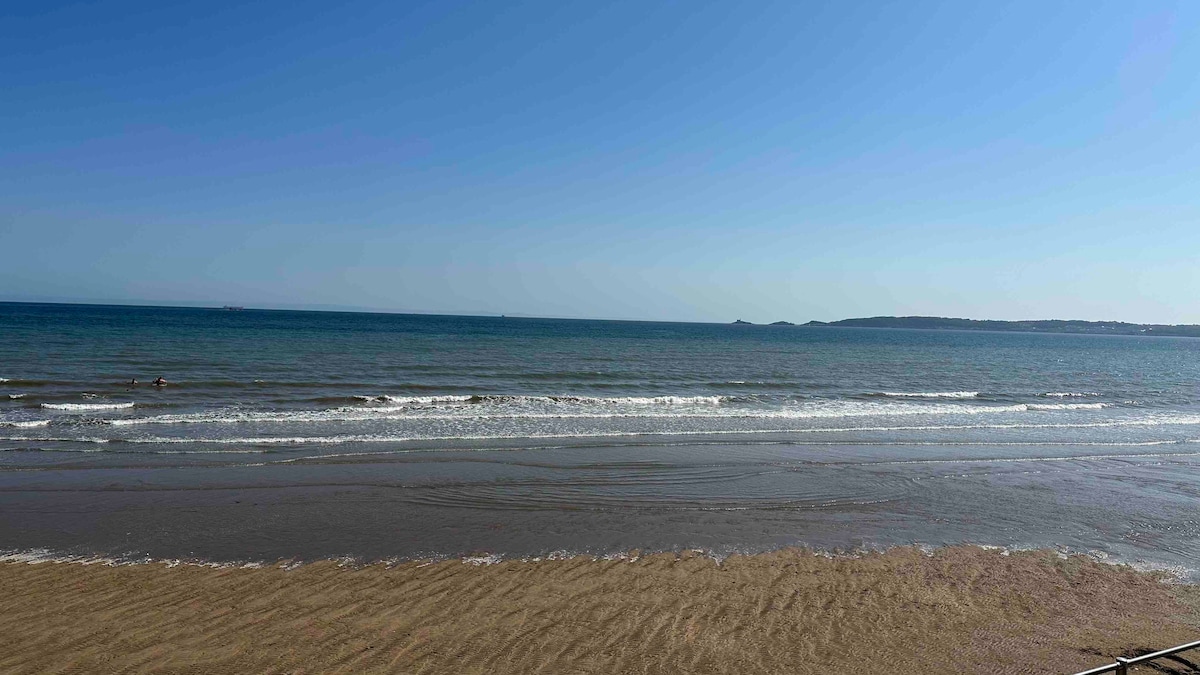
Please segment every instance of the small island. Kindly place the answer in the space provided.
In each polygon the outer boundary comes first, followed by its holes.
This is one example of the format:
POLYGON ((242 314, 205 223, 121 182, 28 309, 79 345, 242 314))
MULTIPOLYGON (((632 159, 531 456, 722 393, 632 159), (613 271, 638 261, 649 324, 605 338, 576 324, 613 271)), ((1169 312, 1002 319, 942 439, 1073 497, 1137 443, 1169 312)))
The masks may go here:
POLYGON ((754 325, 750 322, 749 322, 739 319, 738 319, 733 322, 733 325, 754 325))
POLYGON ((895 328, 934 330, 960 330, 1123 335, 1200 337, 1200 325, 1180 325, 1138 324, 1123 322, 1102 322, 1075 320, 1040 320, 1018 321, 980 320, 953 318, 912 316, 902 317, 886 316, 882 317, 856 318, 829 322, 811 321, 803 325, 807 327, 840 327, 895 328))
POLYGON ((795 324, 791 322, 785 321, 777 321, 768 325, 775 326, 794 326, 795 324))

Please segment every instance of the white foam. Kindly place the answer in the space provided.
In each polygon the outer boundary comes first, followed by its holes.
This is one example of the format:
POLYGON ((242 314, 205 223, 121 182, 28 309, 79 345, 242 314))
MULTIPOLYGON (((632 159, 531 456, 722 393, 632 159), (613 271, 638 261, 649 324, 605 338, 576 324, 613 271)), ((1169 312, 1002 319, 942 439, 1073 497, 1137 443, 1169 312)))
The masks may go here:
POLYGON ((1051 392, 1042 394, 1042 396, 1055 398, 1078 398, 1099 396, 1099 393, 1091 392, 1051 392))
POLYGON ((47 549, 34 549, 22 551, 8 551, 0 552, 0 562, 9 563, 38 564, 57 561, 65 557, 54 553, 47 549))
POLYGON ((15 400, 23 398, 27 395, 22 393, 20 394, 9 394, 8 397, 11 400, 15 400))
POLYGON ((355 396, 354 398, 367 401, 373 401, 386 402, 401 405, 425 405, 443 403, 462 403, 470 401, 473 397, 464 395, 420 396, 396 396, 385 395, 376 397, 364 396, 355 396))
POLYGON ((43 427, 49 425, 50 421, 48 420, 30 420, 26 421, 22 421, 0 422, 0 426, 18 428, 30 428, 43 427))
POLYGON ((596 397, 569 395, 544 396, 520 395, 447 395, 425 396, 395 396, 386 395, 374 397, 355 396, 358 400, 386 402, 401 405, 422 405, 444 403, 473 403, 481 405, 514 405, 529 404, 571 406, 578 405, 618 405, 641 406, 686 405, 718 405, 727 399, 721 396, 596 397))
POLYGON ((514 404, 560 406, 620 406, 643 407, 678 406, 696 405, 701 406, 717 406, 729 399, 723 396, 676 396, 672 395, 645 397, 598 397, 567 395, 558 396, 493 396, 471 397, 482 402, 496 404, 514 404))
MULTIPOLYGON (((37 449, 43 452, 70 453, 101 453, 165 455, 180 455, 201 454, 208 455, 269 454, 271 450, 239 448, 235 449, 173 450, 123 451, 92 447, 88 448, 69 447, 67 448, 37 449)), ((34 441, 45 441, 102 444, 111 443, 106 439, 85 438, 77 439, 42 439, 32 438, 23 440, 34 441)), ((12 438, 0 438, 0 440, 6 441, 21 440, 12 438)), ((260 464, 242 466, 262 466, 260 464)))
MULTIPOLYGON (((1165 582, 1177 584, 1186 583, 1195 576, 1198 570, 1182 565, 1176 565, 1147 561, 1139 559, 1127 564, 1136 571, 1144 573, 1156 573, 1162 575, 1165 582)), ((1119 561, 1114 562, 1118 564, 1123 564, 1119 561)))
POLYGON ((964 399, 975 398, 979 396, 979 392, 963 391, 956 391, 954 392, 882 392, 882 395, 889 397, 908 398, 935 398, 964 399))
MULTIPOLYGON (((5 437, 0 437, 0 441, 13 442, 37 442, 42 443, 46 442, 65 443, 80 443, 103 444, 113 443, 112 439, 93 437, 76 437, 68 438, 64 437, 54 438, 48 438, 32 436, 7 436, 5 437)), ((78 450, 82 452, 90 452, 93 450, 78 450)))
MULTIPOLYGON (((970 425, 871 427, 739 429, 667 431, 627 431, 607 432, 599 431, 548 433, 496 433, 492 434, 418 435, 359 434, 328 436, 279 436, 212 438, 151 437, 127 439, 110 439, 91 437, 66 438, 0 437, 4 441, 78 442, 88 443, 173 444, 266 445, 280 444, 303 445, 330 445, 356 443, 389 443, 500 440, 580 439, 670 436, 748 436, 823 433, 983 430, 1068 429, 1132 426, 1160 426, 1132 423, 1119 423, 1042 425, 970 425)), ((1199 443, 1200 439, 1160 440, 1141 442, 1080 442, 1044 440, 1005 442, 943 440, 911 442, 892 440, 881 441, 843 440, 823 442, 814 444, 968 446, 1011 445, 1015 446, 1038 445, 1123 446, 1164 445, 1183 443, 1199 443)), ((1161 424, 1200 424, 1200 420, 1188 422, 1165 422, 1161 424)), ((807 443, 791 442, 798 445, 807 443)))
POLYGON ((656 397, 632 397, 624 399, 599 399, 605 402, 618 404, 625 403, 652 405, 687 405, 716 406, 728 399, 721 396, 658 396, 656 397))
POLYGON ((266 566, 261 561, 244 561, 222 562, 198 560, 166 559, 155 559, 147 556, 130 554, 122 557, 114 557, 90 555, 78 555, 56 552, 49 549, 30 549, 28 550, 0 550, 0 563, 14 563, 34 565, 41 564, 54 564, 103 565, 111 567, 146 564, 162 564, 169 568, 180 566, 199 567, 218 569, 258 569, 266 566))
POLYGON ((490 555, 467 557, 462 559, 462 563, 477 566, 489 566, 503 562, 504 558, 498 554, 490 554, 490 555))
POLYGON ((722 404, 722 397, 665 397, 600 398, 508 397, 503 404, 415 407, 409 404, 378 406, 350 406, 323 410, 271 411, 216 410, 207 412, 105 420, 109 425, 120 426, 159 424, 232 424, 247 423, 282 424, 392 420, 423 421, 452 421, 585 419, 788 419, 792 420, 842 418, 948 415, 989 415, 1042 411, 1098 409, 1104 407, 1102 403, 979 405, 949 403, 927 404, 831 400, 807 401, 768 409, 722 404))
MULTIPOLYGON (((860 425, 753 428, 700 428, 661 430, 650 429, 610 431, 600 429, 560 430, 545 429, 541 434, 529 428, 500 431, 481 428, 475 433, 436 434, 414 428, 411 433, 396 433, 309 435, 262 435, 219 438, 152 437, 116 438, 79 437, 65 438, 44 438, 33 436, 0 437, 2 441, 34 442, 159 444, 290 445, 330 445, 356 443, 389 443, 526 439, 646 437, 673 436, 736 436, 757 437, 782 434, 826 435, 843 434, 996 430, 1052 430, 1136 427, 1149 428, 1200 424, 1200 416, 1155 416, 1072 422, 1004 422, 961 424, 938 423, 905 425, 869 424, 860 425)), ((994 443, 962 440, 940 439, 922 444, 931 445, 989 445, 994 443)), ((865 437, 837 442, 852 442, 857 444, 910 445, 895 438, 875 444, 865 437)), ((1050 445, 1064 444, 1051 440, 1040 440, 1013 444, 1050 445)), ((1152 443, 1193 442, 1181 440, 1163 440, 1152 443)), ((39 420, 34 424, 43 425, 47 421, 39 420)), ((1137 445, 1125 442, 1119 445, 1137 445)))
POLYGON ((135 402, 120 402, 118 403, 103 403, 87 404, 65 403, 45 403, 41 404, 42 408, 53 410, 68 411, 86 411, 109 410, 134 408, 135 402))
MULTIPOLYGON (((101 565, 112 567, 136 565, 162 565, 167 568, 186 567, 217 569, 262 569, 270 566, 290 572, 305 565, 306 561, 294 559, 270 563, 263 561, 213 561, 200 559, 154 558, 146 555, 129 553, 119 557, 70 554, 42 548, 25 550, 9 549, 0 550, 0 563, 36 565, 44 564, 101 565)), ((528 564, 584 558, 597 562, 617 562, 636 563, 647 555, 673 552, 667 549, 649 549, 639 553, 619 552, 600 554, 562 550, 552 552, 544 556, 511 558, 496 553, 458 558, 460 563, 475 566, 490 566, 508 561, 528 564)), ((1056 546, 1057 557, 1064 559, 1072 555, 1085 555, 1097 562, 1110 565, 1126 565, 1139 572, 1161 574, 1165 583, 1185 583, 1196 579, 1197 569, 1184 565, 1141 560, 1127 562, 1100 551, 1076 552, 1068 546, 1056 546)), ((911 547, 927 555, 934 555, 939 547, 919 543, 884 545, 866 545, 850 551, 832 551, 825 549, 814 549, 803 552, 816 557, 831 559, 860 559, 866 552, 882 552, 893 549, 911 547)), ((364 561, 348 556, 318 559, 337 562, 340 567, 362 567, 382 564, 389 568, 407 562, 415 562, 418 569, 450 560, 450 556, 423 553, 422 557, 399 557, 376 561, 364 561)), ((773 547, 749 549, 732 548, 721 551, 709 549, 689 549, 694 553, 713 559, 719 566, 731 555, 753 555, 781 550, 773 547)), ((1007 556, 1025 551, 1048 550, 1046 546, 1020 545, 999 546, 974 544, 979 549, 1007 556)))
POLYGON ((1027 404, 1028 410, 1033 411, 1075 410, 1092 410, 1105 408, 1107 404, 1101 403, 1065 403, 1063 404, 1027 404))

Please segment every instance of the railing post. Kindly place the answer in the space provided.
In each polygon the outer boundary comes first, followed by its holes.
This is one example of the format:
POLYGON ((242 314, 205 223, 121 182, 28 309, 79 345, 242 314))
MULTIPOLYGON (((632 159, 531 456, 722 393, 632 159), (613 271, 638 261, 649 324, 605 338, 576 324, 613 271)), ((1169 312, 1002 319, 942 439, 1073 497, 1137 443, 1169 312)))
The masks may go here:
POLYGON ((1116 661, 1118 665, 1116 671, 1116 675, 1128 675, 1128 667, 1129 659, 1124 658, 1120 657, 1116 657, 1116 661))

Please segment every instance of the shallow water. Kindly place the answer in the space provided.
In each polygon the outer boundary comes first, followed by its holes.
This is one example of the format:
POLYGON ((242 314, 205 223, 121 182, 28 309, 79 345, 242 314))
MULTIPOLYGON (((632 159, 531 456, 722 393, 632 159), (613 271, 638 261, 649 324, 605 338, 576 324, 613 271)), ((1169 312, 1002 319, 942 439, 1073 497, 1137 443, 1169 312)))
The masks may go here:
POLYGON ((492 551, 506 554, 697 547, 718 551, 757 550, 798 543, 827 548, 916 543, 969 542, 1007 546, 1057 546, 1161 566, 1200 567, 1200 341, 1182 338, 916 331, 329 313, 0 304, 0 548, 46 547, 96 552, 229 558, 346 555, 383 557, 492 551), (145 384, 161 374, 170 383, 161 389, 145 384))

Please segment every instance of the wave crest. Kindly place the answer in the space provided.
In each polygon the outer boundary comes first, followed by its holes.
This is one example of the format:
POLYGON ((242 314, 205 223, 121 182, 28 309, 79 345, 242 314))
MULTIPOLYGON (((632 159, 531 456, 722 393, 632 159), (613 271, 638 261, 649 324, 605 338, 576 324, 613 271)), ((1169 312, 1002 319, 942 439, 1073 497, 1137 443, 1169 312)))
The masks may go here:
POLYGON ((691 405, 718 405, 730 399, 724 396, 677 396, 627 397, 595 397, 571 395, 442 395, 420 396, 360 396, 352 397, 358 401, 386 403, 402 406, 409 405, 428 405, 461 403, 478 405, 497 404, 606 405, 654 406, 691 405))
POLYGON ((899 398, 935 398, 964 399, 975 398, 979 397, 980 392, 966 391, 956 391, 952 392, 881 392, 881 396, 899 398))
POLYGON ((1063 403, 1061 404, 1026 404, 1028 410, 1033 411, 1075 410, 1085 410, 1102 409, 1108 406, 1103 403, 1063 403))
POLYGON ((91 411, 106 410, 129 409, 135 406, 135 402, 114 402, 112 403, 90 403, 86 404, 72 403, 42 403, 41 407, 49 410, 70 411, 91 411))

